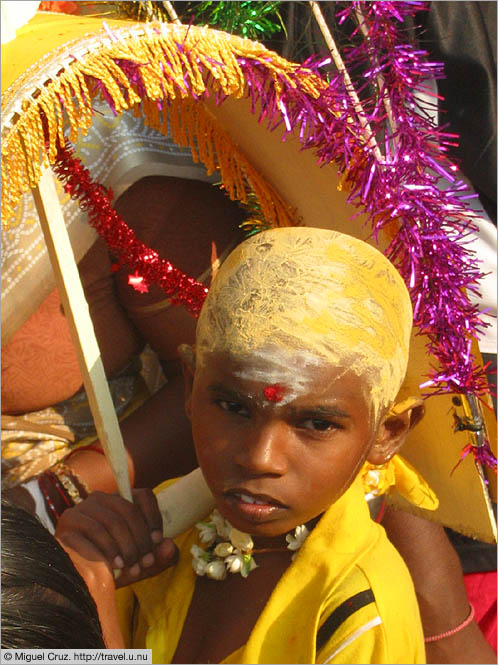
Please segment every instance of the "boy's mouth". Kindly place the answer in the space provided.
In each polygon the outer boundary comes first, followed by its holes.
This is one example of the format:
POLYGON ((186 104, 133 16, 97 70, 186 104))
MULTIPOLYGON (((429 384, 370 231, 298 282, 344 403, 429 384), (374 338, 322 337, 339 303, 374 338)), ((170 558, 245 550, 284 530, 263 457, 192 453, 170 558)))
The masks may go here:
POLYGON ((245 518, 257 522, 262 522, 288 507, 271 496, 263 494, 256 494, 243 489, 235 488, 223 493, 230 507, 245 518))
POLYGON ((232 496, 245 503, 263 505, 274 505, 280 507, 287 507, 279 501, 270 496, 263 494, 254 494, 245 490, 233 489, 235 490, 230 490, 224 493, 227 496, 232 496))

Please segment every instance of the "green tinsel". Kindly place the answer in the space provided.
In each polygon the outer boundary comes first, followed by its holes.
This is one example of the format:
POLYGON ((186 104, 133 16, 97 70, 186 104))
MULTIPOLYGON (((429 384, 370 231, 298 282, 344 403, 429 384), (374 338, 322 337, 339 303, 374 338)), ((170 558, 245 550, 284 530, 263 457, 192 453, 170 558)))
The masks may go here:
MULTIPOLYGON (((176 2, 171 4, 178 14, 181 21, 187 25, 194 17, 196 24, 203 24, 251 39, 258 40, 265 40, 271 38, 274 34, 286 30, 278 10, 282 2, 248 1, 221 1, 211 0, 198 2, 176 2)), ((100 14, 104 13, 143 22, 154 21, 170 22, 171 18, 163 2, 159 1, 83 2, 79 4, 85 7, 84 14, 100 14)))
POLYGON ((280 2, 246 1, 205 1, 192 4, 192 11, 197 21, 233 34, 238 34, 246 38, 260 40, 269 37, 283 29, 283 25, 278 10, 280 2))
POLYGON ((244 211, 247 216, 246 219, 239 224, 239 228, 245 233, 245 239, 264 230, 272 228, 271 224, 265 221, 262 213, 260 203, 253 191, 249 191, 245 203, 239 202, 239 207, 244 211))

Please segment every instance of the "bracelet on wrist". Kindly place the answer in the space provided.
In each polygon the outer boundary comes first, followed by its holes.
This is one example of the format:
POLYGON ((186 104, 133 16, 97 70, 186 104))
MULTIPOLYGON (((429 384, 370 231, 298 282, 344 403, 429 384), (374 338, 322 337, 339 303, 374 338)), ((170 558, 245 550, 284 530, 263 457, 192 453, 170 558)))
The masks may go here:
POLYGON ((83 499, 87 497, 89 493, 89 489, 82 479, 77 476, 64 462, 59 462, 51 468, 49 472, 54 476, 62 486, 67 496, 73 505, 80 503, 83 499))
POLYGON ((469 625, 474 618, 475 614, 474 608, 472 604, 470 604, 470 611, 466 619, 459 625, 452 629, 433 636, 425 637, 424 640, 425 643, 429 643, 437 641, 451 636, 459 632, 469 625))
POLYGON ((60 513, 50 495, 49 488, 51 484, 47 477, 45 472, 38 477, 38 485, 42 494, 48 514, 54 526, 56 525, 61 513, 60 513))
POLYGON ((59 462, 41 474, 38 478, 38 485, 42 494, 49 516, 55 526, 62 513, 67 509, 79 503, 88 496, 89 492, 88 488, 84 482, 74 474, 70 468, 63 462, 59 462))

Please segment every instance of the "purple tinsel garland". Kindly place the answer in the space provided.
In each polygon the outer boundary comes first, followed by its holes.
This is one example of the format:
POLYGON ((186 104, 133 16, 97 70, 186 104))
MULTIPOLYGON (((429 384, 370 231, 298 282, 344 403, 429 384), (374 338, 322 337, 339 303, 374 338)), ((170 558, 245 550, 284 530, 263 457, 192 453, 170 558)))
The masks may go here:
MULTIPOLYGON (((302 85, 298 74, 317 74, 329 60, 312 58, 294 72, 292 85, 284 75, 276 75, 282 90, 277 95, 274 76, 263 61, 242 57, 236 58, 246 81, 253 112, 273 130, 282 125, 285 137, 293 131, 299 136, 304 149, 314 148, 319 164, 336 163, 349 189, 349 201, 368 217, 374 238, 384 228, 391 240, 386 254, 402 275, 409 289, 414 309, 414 323, 428 339, 428 350, 440 363, 422 387, 430 387, 432 394, 451 392, 483 395, 489 391, 485 369, 477 364, 470 343, 488 325, 482 321, 477 307, 470 302, 466 291, 479 295, 478 283, 481 276, 477 260, 468 246, 468 234, 477 228, 470 220, 465 201, 470 197, 466 186, 454 176, 455 167, 446 156, 447 147, 454 144, 456 136, 434 126, 427 111, 421 108, 416 93, 424 91, 424 81, 442 76, 442 66, 426 61, 427 53, 404 43, 399 24, 428 6, 422 2, 355 2, 342 3, 344 9, 337 14, 340 24, 351 17, 358 21, 365 37, 355 46, 345 50, 343 57, 349 71, 361 69, 363 78, 376 87, 376 95, 362 101, 363 111, 381 151, 381 159, 365 141, 358 114, 341 75, 333 76, 317 98, 312 98, 302 85), (452 184, 446 191, 438 187, 442 177, 452 184)), ((141 97, 146 93, 139 69, 145 64, 121 59, 115 61, 141 97)), ((199 62, 195 53, 182 43, 177 45, 187 59, 199 62)), ((102 82, 91 80, 113 108, 110 97, 102 82)), ((496 468, 496 460, 483 449, 481 458, 496 468)), ((184 79, 184 90, 191 91, 187 72, 184 79)), ((158 100, 160 108, 168 101, 158 100)), ((219 94, 218 104, 225 98, 219 94)), ((206 80, 212 75, 205 71, 206 80)))

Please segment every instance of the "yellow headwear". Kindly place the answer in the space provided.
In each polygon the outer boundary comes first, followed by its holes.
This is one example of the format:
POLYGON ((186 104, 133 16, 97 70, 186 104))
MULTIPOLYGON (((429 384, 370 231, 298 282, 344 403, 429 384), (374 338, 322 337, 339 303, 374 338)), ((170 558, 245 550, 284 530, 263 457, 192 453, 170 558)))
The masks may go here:
POLYGON ((412 318, 411 302, 404 282, 392 264, 377 250, 361 240, 334 231, 312 228, 293 227, 268 230, 248 239, 233 251, 219 270, 200 315, 197 330, 197 361, 201 363, 204 352, 227 351, 234 355, 243 355, 267 347, 285 348, 290 351, 306 350, 330 363, 345 367, 364 377, 370 391, 375 414, 394 401, 403 380, 407 365, 412 318))

